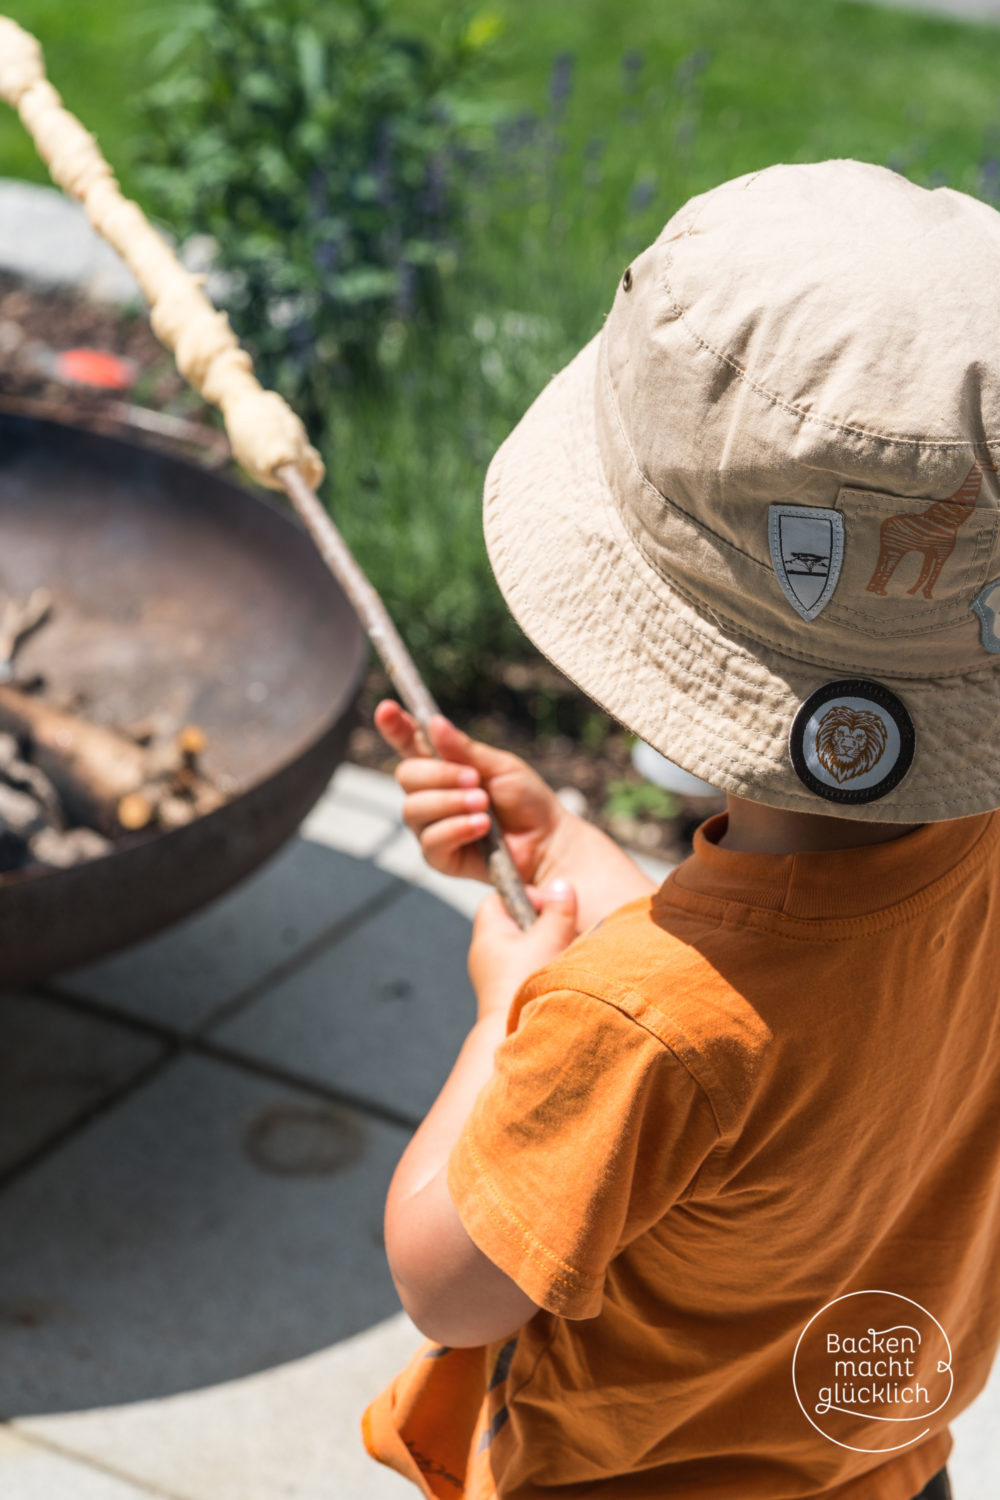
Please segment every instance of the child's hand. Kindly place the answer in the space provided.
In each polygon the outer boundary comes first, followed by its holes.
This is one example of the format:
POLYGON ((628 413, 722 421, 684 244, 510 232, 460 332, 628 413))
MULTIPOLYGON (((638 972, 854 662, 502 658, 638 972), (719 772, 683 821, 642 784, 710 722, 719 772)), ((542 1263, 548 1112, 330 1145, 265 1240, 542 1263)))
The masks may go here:
POLYGON ((394 775, 406 794, 404 822, 418 837, 427 863, 444 874, 489 881, 489 872, 478 842, 489 827, 488 809, 491 803, 519 874, 525 882, 544 880, 551 874, 556 833, 574 819, 545 782, 522 758, 471 739, 440 714, 431 721, 430 732, 434 750, 441 759, 432 758, 413 717, 392 700, 383 700, 375 709, 375 725, 388 744, 403 758, 394 775))
POLYGON ((523 981, 565 950, 578 934, 576 893, 566 880, 557 880, 542 892, 530 886, 527 893, 541 914, 528 932, 522 932, 508 915, 498 894, 488 896, 476 913, 468 958, 468 971, 477 995, 479 1020, 498 1010, 506 1011, 523 981))

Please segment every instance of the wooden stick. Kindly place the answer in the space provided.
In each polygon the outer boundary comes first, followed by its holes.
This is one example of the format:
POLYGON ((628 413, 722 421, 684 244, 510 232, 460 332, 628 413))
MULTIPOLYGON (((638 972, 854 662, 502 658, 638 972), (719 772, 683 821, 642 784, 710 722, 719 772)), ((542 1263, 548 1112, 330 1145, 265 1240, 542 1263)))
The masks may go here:
MULTIPOLYGON (((367 633, 406 708, 414 715, 430 749, 429 720, 440 711, 379 595, 355 559, 338 528, 296 466, 287 465, 277 469, 277 475, 328 567, 341 585, 367 633)), ((491 878, 513 920, 526 932, 537 918, 492 810, 490 828, 481 843, 491 878)))

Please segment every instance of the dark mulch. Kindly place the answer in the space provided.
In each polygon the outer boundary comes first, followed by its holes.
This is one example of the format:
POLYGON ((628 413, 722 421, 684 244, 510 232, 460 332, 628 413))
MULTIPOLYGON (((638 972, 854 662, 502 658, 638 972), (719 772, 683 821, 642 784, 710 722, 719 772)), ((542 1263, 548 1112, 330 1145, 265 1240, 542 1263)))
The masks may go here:
MULTIPOLYGON (((69 291, 40 289, 0 272, 0 406, 31 411, 65 421, 134 437, 203 461, 219 462, 218 420, 182 380, 143 317, 126 316, 117 308, 84 300, 69 291), (45 352, 84 346, 126 355, 140 368, 136 384, 127 392, 108 393, 64 385, 51 377, 45 352), (168 414, 192 424, 183 442, 170 436, 131 433, 122 420, 123 403, 168 414)), ((469 721, 459 705, 443 705, 462 727, 477 737, 509 749, 527 759, 551 785, 624 844, 666 859, 680 859, 688 850, 691 831, 717 804, 657 796, 631 767, 629 736, 541 658, 535 661, 495 664, 487 668, 496 685, 494 710, 469 721)), ((372 708, 391 689, 381 669, 373 666, 362 697, 359 727, 351 735, 347 757, 356 764, 391 771, 396 761, 370 725, 372 708)))

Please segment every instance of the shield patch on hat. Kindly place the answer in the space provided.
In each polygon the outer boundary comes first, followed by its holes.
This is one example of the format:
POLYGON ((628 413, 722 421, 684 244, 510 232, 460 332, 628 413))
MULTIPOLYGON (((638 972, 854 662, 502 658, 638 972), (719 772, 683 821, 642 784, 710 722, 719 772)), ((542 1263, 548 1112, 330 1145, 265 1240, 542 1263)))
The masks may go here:
POLYGON ((774 504, 769 507, 768 526, 770 553, 776 576, 785 596, 798 614, 807 622, 815 619, 832 597, 840 575, 844 552, 844 520, 839 511, 827 508, 774 504))

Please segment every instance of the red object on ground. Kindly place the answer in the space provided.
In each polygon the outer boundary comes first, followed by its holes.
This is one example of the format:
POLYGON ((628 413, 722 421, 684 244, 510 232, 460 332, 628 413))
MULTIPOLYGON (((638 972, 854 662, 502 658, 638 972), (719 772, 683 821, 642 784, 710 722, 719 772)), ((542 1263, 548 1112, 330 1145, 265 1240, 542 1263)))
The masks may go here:
POLYGON ((127 390, 134 384, 139 372, 134 362, 106 351, 87 348, 75 348, 58 353, 55 360, 55 375, 64 381, 112 390, 127 390))

